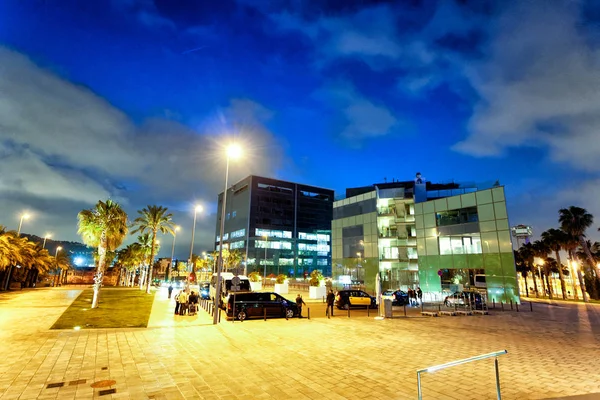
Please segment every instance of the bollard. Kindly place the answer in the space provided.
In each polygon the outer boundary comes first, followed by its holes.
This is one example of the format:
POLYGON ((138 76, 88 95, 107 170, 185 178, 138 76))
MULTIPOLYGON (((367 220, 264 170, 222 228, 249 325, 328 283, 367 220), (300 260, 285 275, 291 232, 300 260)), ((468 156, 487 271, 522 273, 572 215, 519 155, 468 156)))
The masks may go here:
POLYGON ((519 305, 516 301, 515 303, 516 308, 516 312, 519 312, 519 305))
POLYGON ((442 311, 441 310, 441 305, 442 304, 438 303, 438 312, 442 311))
POLYGON ((350 309, 348 306, 347 313, 347 317, 350 318, 350 309))
POLYGON ((286 320, 288 320, 288 314, 286 309, 285 316, 286 320))
POLYGON ((493 298, 493 309, 495 309, 495 298, 493 298))
POLYGON ((501 311, 504 311, 504 305, 502 299, 501 302, 501 311))
POLYGON ((404 307, 404 316, 406 317, 407 316, 406 311, 406 305, 405 303, 403 309, 404 307))
POLYGON ((221 316, 221 309, 219 308, 217 309, 218 315, 218 321, 220 324, 221 316))
POLYGON ((310 307, 307 307, 307 317, 310 321, 310 307))
POLYGON ((532 302, 530 302, 530 309, 531 313, 533 310, 532 306, 532 302))
POLYGON ((511 310, 513 310, 513 303, 511 299, 510 302, 511 310))
POLYGON ((367 309, 367 315, 370 316, 370 306, 368 306, 367 309))
POLYGON ((424 305, 422 301, 421 302, 421 309, 422 313, 424 310, 424 305))
POLYGON ((323 303, 325 303, 325 296, 323 296, 323 303))
POLYGON ((264 309, 264 321, 268 320, 267 319, 267 311, 265 307, 264 309))

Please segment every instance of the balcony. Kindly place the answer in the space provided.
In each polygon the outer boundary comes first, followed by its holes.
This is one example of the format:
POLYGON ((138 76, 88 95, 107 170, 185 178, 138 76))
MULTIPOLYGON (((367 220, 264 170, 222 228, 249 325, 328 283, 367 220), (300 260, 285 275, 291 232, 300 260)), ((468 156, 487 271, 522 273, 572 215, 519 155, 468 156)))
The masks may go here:
POLYGON ((381 217, 396 217, 396 209, 392 207, 379 207, 378 210, 378 216, 381 217))
POLYGON ((399 238, 397 244, 398 242, 398 246, 405 247, 416 247, 417 245, 417 243, 416 238, 399 238))

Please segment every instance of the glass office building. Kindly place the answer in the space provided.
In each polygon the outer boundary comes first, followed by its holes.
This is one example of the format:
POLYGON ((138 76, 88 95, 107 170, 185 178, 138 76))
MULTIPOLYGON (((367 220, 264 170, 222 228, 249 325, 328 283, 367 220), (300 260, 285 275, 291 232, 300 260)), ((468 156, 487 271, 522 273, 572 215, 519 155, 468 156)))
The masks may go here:
POLYGON ((347 284, 363 285, 367 290, 374 290, 376 277, 379 273, 384 288, 403 289, 420 287, 429 297, 438 298, 449 292, 471 288, 487 290, 489 300, 518 301, 514 259, 503 188, 497 184, 482 185, 449 183, 439 184, 415 180, 380 184, 364 187, 347 189, 345 198, 334 201, 332 228, 332 275, 347 284))

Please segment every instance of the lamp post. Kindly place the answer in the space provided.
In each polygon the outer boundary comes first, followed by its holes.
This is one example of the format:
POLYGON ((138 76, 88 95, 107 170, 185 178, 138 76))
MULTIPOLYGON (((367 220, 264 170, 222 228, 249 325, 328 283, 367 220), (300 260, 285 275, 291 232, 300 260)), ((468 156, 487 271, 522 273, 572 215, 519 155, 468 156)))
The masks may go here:
POLYGON ((540 268, 545 262, 542 258, 536 257, 534 260, 534 261, 537 265, 538 269, 538 274, 539 274, 542 285, 543 292, 543 296, 547 295, 546 294, 546 286, 541 272, 541 268, 540 268))
POLYGON ((359 265, 361 257, 361 253, 359 252, 357 252, 357 261, 356 276, 356 280, 358 283, 359 279, 359 265))
POLYGON ((224 232, 225 216, 228 185, 229 160, 238 158, 241 154, 241 148, 233 143, 227 148, 226 155, 225 189, 224 190, 221 209, 220 234, 219 240, 220 239, 219 251, 217 269, 217 278, 214 302, 214 307, 213 324, 217 324, 219 320, 220 306, 221 290, 221 274, 223 267, 223 262, 222 253, 224 242, 224 232))
POLYGON ((25 220, 27 219, 31 216, 30 215, 26 213, 25 213, 21 215, 19 224, 18 229, 18 235, 16 236, 20 236, 20 234, 24 218, 25 220))
POLYGON ((170 278, 170 272, 169 270, 173 268, 174 254, 174 250, 177 232, 178 230, 179 232, 180 228, 179 226, 175 226, 173 232, 172 252, 171 255, 171 261, 169 265, 169 269, 167 271, 167 275, 166 279, 169 280, 170 278))
POLYGON ((195 230, 196 224, 197 214, 203 210, 202 206, 198 205, 196 205, 194 211, 193 225, 191 243, 190 249, 190 253, 188 261, 190 263, 192 271, 193 272, 192 258, 193 254, 193 250, 195 238, 195 230))
POLYGON ((42 249, 44 249, 46 244, 47 239, 51 237, 51 234, 46 234, 44 237, 42 249))

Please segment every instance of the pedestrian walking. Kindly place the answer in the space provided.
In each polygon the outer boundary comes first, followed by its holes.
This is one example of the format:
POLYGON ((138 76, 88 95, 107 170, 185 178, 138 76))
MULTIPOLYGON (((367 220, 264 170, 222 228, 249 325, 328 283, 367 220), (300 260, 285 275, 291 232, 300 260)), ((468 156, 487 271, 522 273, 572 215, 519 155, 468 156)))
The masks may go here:
POLYGON ((189 315, 196 315, 198 299, 198 297, 193 290, 191 293, 188 300, 189 306, 189 315))
POLYGON ((327 306, 326 310, 326 314, 329 318, 333 316, 333 311, 335 299, 335 295, 333 291, 334 290, 330 290, 326 298, 327 306))
POLYGON ((173 286, 170 284, 168 288, 168 299, 171 299, 172 294, 173 290, 173 286))
POLYGON ((419 286, 418 288, 417 286, 416 295, 417 299, 418 297, 418 303, 423 304, 422 301, 423 293, 419 286))
POLYGON ((299 293, 296 299, 296 303, 298 311, 298 318, 302 318, 302 306, 307 304, 303 301, 303 300, 301 295, 299 293))

